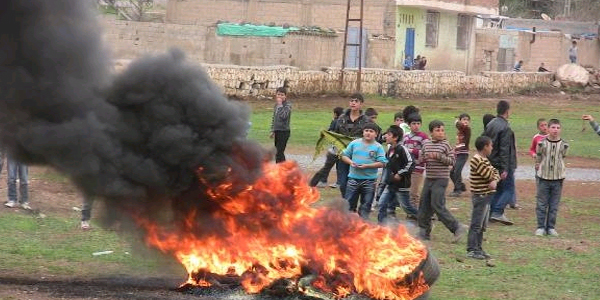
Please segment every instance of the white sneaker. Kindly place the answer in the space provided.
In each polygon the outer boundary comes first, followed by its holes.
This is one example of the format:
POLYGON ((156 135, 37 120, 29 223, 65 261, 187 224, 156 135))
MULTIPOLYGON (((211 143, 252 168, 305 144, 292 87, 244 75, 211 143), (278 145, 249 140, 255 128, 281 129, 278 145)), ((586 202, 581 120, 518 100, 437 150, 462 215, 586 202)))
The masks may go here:
POLYGON ((340 186, 336 183, 333 183, 328 186, 331 188, 337 188, 340 186))
POLYGON ((82 221, 81 224, 81 229, 83 230, 87 230, 91 229, 91 227, 89 223, 89 221, 82 221))
POLYGON ((11 208, 17 207, 18 203, 17 205, 16 201, 9 201, 5 203, 5 206, 11 208))
POLYGON ((556 237, 557 236, 559 236, 558 232, 553 228, 548 230, 548 235, 556 237))
POLYGON ((315 186, 318 188, 322 188, 327 187, 327 183, 325 182, 317 182, 319 183, 315 186))
POLYGON ((32 210, 31 206, 30 206, 29 202, 25 202, 21 204, 21 208, 22 208, 26 210, 32 210))
POLYGON ((535 235, 536 236, 544 236, 545 234, 545 229, 543 228, 538 228, 537 230, 536 228, 535 235))

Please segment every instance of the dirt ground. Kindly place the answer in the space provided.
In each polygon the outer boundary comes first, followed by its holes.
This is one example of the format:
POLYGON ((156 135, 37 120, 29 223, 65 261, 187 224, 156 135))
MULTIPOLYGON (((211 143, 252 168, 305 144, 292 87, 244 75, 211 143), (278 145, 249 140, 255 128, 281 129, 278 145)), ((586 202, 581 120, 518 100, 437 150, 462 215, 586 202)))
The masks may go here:
MULTIPOLYGON (((185 278, 144 278, 122 277, 92 279, 84 281, 67 278, 45 277, 41 274, 35 278, 22 276, 17 269, 10 271, 0 271, 0 299, 29 299, 33 300, 54 299, 159 299, 221 299, 230 297, 187 295, 172 290, 185 278)), ((81 195, 69 182, 56 175, 55 171, 46 167, 35 166, 30 168, 30 179, 31 201, 33 208, 44 214, 69 218, 78 216, 72 208, 81 206, 81 195)), ((586 198, 597 197, 600 186, 600 182, 584 182, 566 181, 563 190, 563 197, 586 198)), ((531 180, 518 180, 517 185, 517 193, 520 198, 532 199, 535 194, 535 182, 531 180)), ((600 168, 600 159, 569 157, 569 167, 578 168, 600 168)), ((324 105, 321 98, 304 102, 307 107, 324 105)), ((564 97, 558 97, 552 101, 567 101, 563 104, 568 107, 568 99, 564 97)), ((341 97, 336 100, 328 99, 326 104, 329 108, 331 103, 340 102, 341 97)), ((0 185, 1 193, 5 194, 6 186, 3 181, 0 185)), ((6 209, 0 209, 0 216, 11 212, 6 209)), ((535 204, 523 202, 523 206, 530 206, 535 204)))

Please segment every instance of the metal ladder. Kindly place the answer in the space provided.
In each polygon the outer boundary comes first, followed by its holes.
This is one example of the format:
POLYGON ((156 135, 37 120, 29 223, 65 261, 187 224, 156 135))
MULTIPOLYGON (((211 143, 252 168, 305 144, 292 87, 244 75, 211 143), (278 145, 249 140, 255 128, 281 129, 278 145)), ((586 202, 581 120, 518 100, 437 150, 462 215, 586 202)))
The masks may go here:
POLYGON ((359 92, 361 91, 362 58, 363 48, 363 26, 364 4, 364 0, 360 0, 360 18, 350 18, 351 0, 348 0, 347 3, 346 20, 345 24, 344 41, 342 63, 340 74, 340 90, 342 90, 344 81, 344 73, 346 66, 346 62, 347 46, 358 46, 358 67, 356 87, 356 91, 359 92), (358 43, 348 43, 348 31, 350 22, 359 22, 359 34, 358 43))

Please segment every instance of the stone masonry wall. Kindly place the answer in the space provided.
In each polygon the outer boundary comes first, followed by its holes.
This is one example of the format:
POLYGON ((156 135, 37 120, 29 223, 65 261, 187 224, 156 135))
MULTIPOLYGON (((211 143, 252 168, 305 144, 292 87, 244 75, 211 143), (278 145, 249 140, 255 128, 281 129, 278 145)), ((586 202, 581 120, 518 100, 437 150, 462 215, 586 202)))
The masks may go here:
MULTIPOLYGON (((210 25, 220 20, 224 20, 232 22, 273 23, 280 25, 286 23, 293 26, 317 26, 325 28, 341 29, 345 27, 347 0, 201 0, 169 0, 167 8, 167 23, 210 25)), ((364 27, 374 34, 385 34, 389 36, 395 36, 395 0, 364 0, 364 13, 363 17, 364 27)), ((359 18, 360 0, 352 0, 350 18, 359 18)), ((349 26, 358 27, 358 23, 354 22, 349 26)))
MULTIPOLYGON (((485 72, 480 75, 466 76, 464 72, 450 71, 408 71, 377 69, 363 69, 362 80, 362 92, 368 94, 378 94, 390 96, 463 96, 485 94, 492 94, 503 95, 516 93, 523 90, 549 85, 553 74, 549 73, 519 72, 485 72)), ((244 97, 250 95, 273 95, 276 88, 287 85, 290 93, 298 95, 307 95, 325 93, 350 93, 356 89, 356 71, 346 71, 342 88, 339 81, 340 70, 335 68, 327 68, 320 71, 301 71, 294 67, 287 66, 253 67, 216 65, 204 65, 211 78, 224 89, 224 93, 230 96, 244 97)))
MULTIPOLYGON (((296 66, 303 70, 318 70, 324 66, 342 66, 343 34, 332 37, 300 34, 289 34, 283 37, 250 37, 218 36, 215 32, 215 26, 188 25, 165 23, 140 22, 116 20, 106 16, 102 21, 104 25, 104 36, 105 40, 112 50, 114 57, 118 59, 133 59, 148 53, 164 52, 172 47, 178 47, 187 53, 188 57, 198 62, 206 63, 261 66, 280 65, 296 66)), ((370 37, 367 45, 366 66, 372 68, 390 68, 394 66, 394 60, 395 40, 383 37, 379 38, 370 37)))

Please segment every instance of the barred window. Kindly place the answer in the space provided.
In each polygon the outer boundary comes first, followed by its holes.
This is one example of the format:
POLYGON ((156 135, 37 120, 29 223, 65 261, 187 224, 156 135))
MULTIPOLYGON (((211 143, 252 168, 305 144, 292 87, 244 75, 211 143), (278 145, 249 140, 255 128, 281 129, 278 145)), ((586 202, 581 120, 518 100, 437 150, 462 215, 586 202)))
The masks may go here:
POLYGON ((469 45, 471 31, 472 23, 472 17, 468 15, 463 14, 459 14, 457 20, 457 39, 456 48, 463 50, 468 49, 469 45))
POLYGON ((438 43, 439 21, 439 12, 428 11, 426 21, 426 41, 425 45, 428 47, 433 47, 433 48, 437 47, 438 43))

